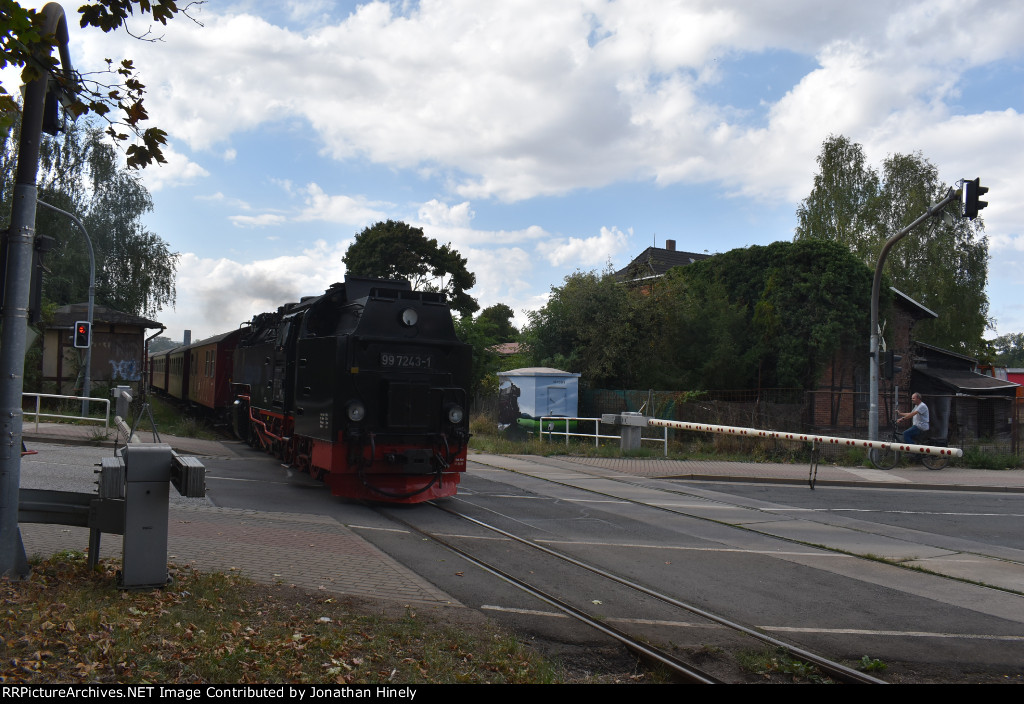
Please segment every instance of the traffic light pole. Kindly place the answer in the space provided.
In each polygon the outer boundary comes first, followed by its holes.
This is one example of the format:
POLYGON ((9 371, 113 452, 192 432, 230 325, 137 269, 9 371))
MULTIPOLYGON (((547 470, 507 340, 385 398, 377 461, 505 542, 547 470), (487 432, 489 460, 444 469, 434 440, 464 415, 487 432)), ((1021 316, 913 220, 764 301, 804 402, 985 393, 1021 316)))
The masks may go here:
MULTIPOLYGON (((91 357, 94 310, 95 284, 95 263, 94 250, 89 236, 86 229, 80 219, 68 212, 37 199, 37 204, 64 215, 72 220, 78 227, 84 236, 89 254, 90 274, 89 280, 87 318, 89 325, 90 344, 86 347, 85 358, 85 372, 82 396, 89 397, 91 390, 91 357)), ((89 403, 87 400, 82 400, 81 413, 83 417, 87 415, 89 403)))
POLYGON ((887 240, 880 253, 874 274, 871 297, 870 343, 869 428, 869 440, 876 442, 879 438, 879 414, 878 410, 879 378, 879 299, 883 266, 889 252, 895 243, 929 218, 938 216, 946 205, 959 198, 957 191, 950 189, 943 199, 929 207, 928 211, 896 234, 887 240))
MULTIPOLYGON (((26 86, 8 242, 4 303, 0 336, 0 577, 23 578, 30 573, 18 524, 21 447, 23 420, 21 397, 23 391, 24 371, 36 213, 38 160, 45 100, 50 76, 45 74, 26 86)), ((54 2, 43 7, 43 36, 54 36, 59 52, 64 76, 69 82, 73 80, 68 43, 69 36, 63 8, 54 2)), ((52 47, 43 45, 43 51, 50 52, 52 47)))

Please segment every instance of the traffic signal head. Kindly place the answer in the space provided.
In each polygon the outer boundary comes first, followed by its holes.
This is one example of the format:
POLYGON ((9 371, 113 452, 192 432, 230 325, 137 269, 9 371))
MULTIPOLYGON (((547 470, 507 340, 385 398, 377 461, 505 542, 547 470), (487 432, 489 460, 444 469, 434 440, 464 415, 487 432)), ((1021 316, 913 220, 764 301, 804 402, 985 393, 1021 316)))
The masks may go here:
POLYGON ((89 348, 91 341, 91 324, 87 321, 77 321, 75 324, 73 339, 73 346, 76 348, 89 348))
POLYGON ((980 200, 981 196, 988 192, 989 189, 980 185, 980 178, 977 178, 972 181, 965 181, 963 192, 963 216, 973 220, 978 216, 979 211, 988 205, 987 201, 980 200))
POLYGON ((898 364, 902 361, 902 355, 896 354, 891 350, 882 353, 880 364, 880 378, 891 379, 902 371, 902 367, 898 364))

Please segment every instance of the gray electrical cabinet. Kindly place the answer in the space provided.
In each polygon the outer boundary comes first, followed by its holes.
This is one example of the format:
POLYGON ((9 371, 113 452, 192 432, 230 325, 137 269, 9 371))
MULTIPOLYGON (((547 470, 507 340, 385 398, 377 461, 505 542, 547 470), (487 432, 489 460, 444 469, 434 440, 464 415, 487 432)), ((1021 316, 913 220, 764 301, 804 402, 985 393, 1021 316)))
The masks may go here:
POLYGON ((126 446, 122 453, 125 464, 125 527, 123 538, 122 586, 128 588, 165 585, 168 579, 167 558, 169 495, 172 461, 172 451, 170 445, 160 444, 148 445, 137 444, 126 446))

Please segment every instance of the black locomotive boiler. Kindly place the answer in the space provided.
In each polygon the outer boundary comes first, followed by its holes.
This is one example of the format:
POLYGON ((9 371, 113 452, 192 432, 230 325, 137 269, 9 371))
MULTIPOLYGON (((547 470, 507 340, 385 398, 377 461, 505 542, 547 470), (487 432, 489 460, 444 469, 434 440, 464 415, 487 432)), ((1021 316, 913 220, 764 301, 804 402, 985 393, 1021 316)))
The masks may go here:
POLYGON ((413 291, 409 282, 348 276, 323 294, 254 317, 240 337, 234 357, 232 422, 237 436, 324 481, 335 495, 376 501, 414 503, 454 494, 466 465, 468 434, 468 394, 471 348, 457 340, 451 313, 442 294, 413 291))

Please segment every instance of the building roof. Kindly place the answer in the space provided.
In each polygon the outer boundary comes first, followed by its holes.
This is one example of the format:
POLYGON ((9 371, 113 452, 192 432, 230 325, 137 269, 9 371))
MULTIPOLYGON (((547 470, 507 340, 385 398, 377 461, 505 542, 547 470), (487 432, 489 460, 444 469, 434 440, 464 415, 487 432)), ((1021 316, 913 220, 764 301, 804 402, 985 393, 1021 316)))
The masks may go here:
POLYGON ((914 372, 938 382, 956 392, 970 394, 991 394, 1002 391, 1013 395, 1019 385, 1015 383, 970 371, 943 369, 930 369, 921 365, 914 366, 914 372))
POLYGON ((909 309, 913 317, 917 320, 928 318, 938 319, 939 315, 894 287, 889 288, 895 294, 897 303, 903 304, 905 308, 909 309))
POLYGON ((976 358, 953 351, 918 341, 913 341, 919 355, 931 361, 936 361, 943 358, 950 360, 969 364, 973 367, 978 361, 976 358))
POLYGON ((684 266, 709 257, 712 255, 678 251, 674 249, 674 241, 669 241, 670 246, 667 248, 649 247, 632 260, 629 265, 616 272, 615 276, 621 280, 641 280, 647 278, 663 276, 669 269, 679 266, 684 266))
MULTIPOLYGON (((93 318, 93 324, 109 324, 135 326, 152 329, 162 328, 166 327, 160 323, 138 316, 122 312, 107 306, 94 305, 93 318)), ((55 328, 72 328, 77 321, 86 320, 88 313, 88 303, 78 303, 62 306, 56 310, 53 319, 53 323, 48 327, 55 328)))
POLYGON ((581 373, 575 373, 544 367, 532 367, 498 372, 498 377, 508 376, 527 377, 550 376, 575 377, 580 377, 581 373))
POLYGON ((516 354, 520 352, 522 348, 521 342, 505 342, 503 343, 499 343, 490 347, 489 349, 499 355, 503 356, 516 354))

